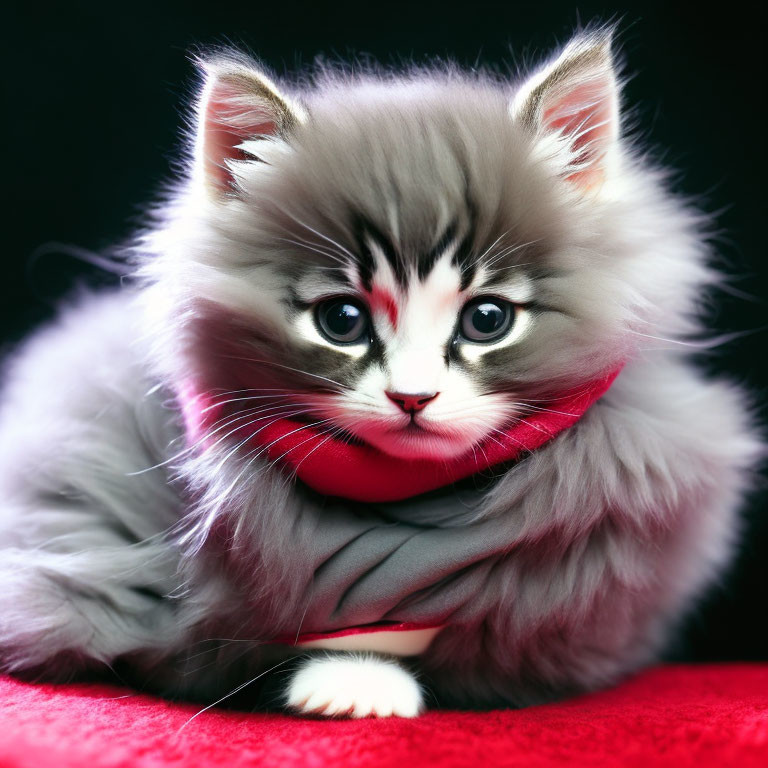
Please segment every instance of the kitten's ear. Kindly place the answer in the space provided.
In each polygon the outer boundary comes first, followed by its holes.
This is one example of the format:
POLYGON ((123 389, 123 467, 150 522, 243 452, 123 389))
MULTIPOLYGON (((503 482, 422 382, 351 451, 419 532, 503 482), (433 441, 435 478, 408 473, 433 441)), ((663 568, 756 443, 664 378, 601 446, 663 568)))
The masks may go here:
POLYGON ((618 88, 611 49, 611 31, 603 30, 578 36, 570 42, 559 57, 524 83, 514 98, 511 109, 514 118, 535 135, 547 154, 553 154, 562 165, 562 175, 580 188, 586 189, 599 186, 605 178, 619 134, 618 88))
POLYGON ((234 180, 231 162, 246 160, 250 156, 240 147, 244 142, 266 138, 286 136, 296 125, 306 120, 307 116, 303 108, 283 95, 269 78, 249 64, 236 60, 199 61, 205 77, 205 82, 197 108, 197 132, 195 148, 195 171, 214 195, 233 190, 234 180))

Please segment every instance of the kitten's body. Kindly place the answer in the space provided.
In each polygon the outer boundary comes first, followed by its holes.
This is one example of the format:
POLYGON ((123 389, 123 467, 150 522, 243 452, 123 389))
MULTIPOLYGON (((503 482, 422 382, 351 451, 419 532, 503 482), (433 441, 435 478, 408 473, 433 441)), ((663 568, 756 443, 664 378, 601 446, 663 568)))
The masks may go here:
MULTIPOLYGON (((214 699, 296 653, 287 645, 263 644, 312 620, 321 568, 354 556, 358 536, 393 537, 392 553, 411 541, 437 560, 442 551, 433 531, 447 529, 454 541, 491 539, 504 544, 430 584, 432 590, 466 589, 428 651, 411 661, 441 701, 475 704, 523 704, 605 684, 654 658, 685 609, 726 563, 738 530, 736 512, 759 449, 738 389, 702 378, 673 339, 698 330, 692 313, 708 273, 697 219, 664 192, 655 175, 614 147, 577 164, 550 181, 557 148, 503 122, 531 120, 547 76, 532 84, 510 118, 503 89, 489 82, 434 75, 389 84, 330 82, 303 108, 277 118, 267 110, 289 108, 255 88, 260 127, 269 119, 287 133, 249 148, 264 161, 240 165, 234 197, 209 189, 230 181, 219 165, 204 169, 216 137, 162 222, 145 244, 141 285, 83 301, 25 347, 10 365, 0 428, 2 511, 0 515, 0 661, 7 670, 67 674, 89 666, 125 661, 137 680, 167 692, 214 699), (401 259, 418 258, 452 219, 475 227, 474 256, 509 236, 506 262, 512 292, 529 290, 539 304, 520 333, 494 352, 496 361, 480 372, 476 350, 460 353, 438 385, 446 401, 452 387, 508 387, 539 403, 616 365, 625 365, 611 389, 575 425, 466 500, 449 488, 424 499, 368 506, 326 500, 286 478, 282 468, 238 451, 239 439, 185 449, 183 421, 175 397, 190 377, 210 391, 287 387, 320 397, 306 381, 280 379, 274 368, 339 381, 372 399, 378 376, 430 356, 429 342, 405 336, 379 331, 389 363, 366 368, 371 350, 337 350, 314 334, 288 297, 322 281, 355 246, 337 222, 349 201, 397 243, 401 259), (285 240, 315 250, 291 261, 285 240), (591 193, 596 165, 606 166, 599 197, 591 193), (319 540, 341 530, 325 561, 319 540)), ((400 668, 373 657, 361 662, 318 658, 294 674, 287 699, 298 710, 415 715, 421 694, 400 668)), ((375 253, 367 267, 374 282, 386 272, 394 295, 403 290, 402 323, 429 300, 429 288, 464 279, 465 267, 436 256, 421 276, 399 284, 375 253), (443 284, 429 283, 441 268, 443 284)), ((436 436, 429 450, 448 453, 480 424, 475 413, 456 434, 436 436)), ((353 432, 368 401, 323 412, 353 432)), ((237 77, 209 82, 208 104, 242 102, 215 91, 217 82, 240 87, 244 78, 236 63, 237 77)), ((385 566, 377 583, 377 599, 403 595, 385 566)), ((565 67, 594 66, 594 49, 581 42, 565 67)), ((407 457, 409 447, 389 443, 372 420, 370 438, 407 457)), ((489 399, 487 408, 502 410, 510 403, 489 399)))

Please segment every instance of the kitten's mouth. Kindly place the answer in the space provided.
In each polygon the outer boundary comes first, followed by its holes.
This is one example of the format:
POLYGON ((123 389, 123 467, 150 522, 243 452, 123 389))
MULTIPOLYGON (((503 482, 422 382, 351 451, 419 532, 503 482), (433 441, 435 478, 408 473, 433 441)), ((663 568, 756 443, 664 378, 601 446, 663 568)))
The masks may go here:
POLYGON ((383 441, 373 436, 369 439, 365 438, 369 445, 392 455, 414 458, 454 458, 471 450, 471 444, 466 438, 454 433, 449 433, 435 426, 412 420, 408 423, 397 427, 381 430, 378 434, 383 441))
POLYGON ((414 417, 412 416, 410 422, 400 427, 387 431, 391 433, 407 433, 431 435, 438 434, 433 430, 425 427, 421 424, 416 422, 414 417))

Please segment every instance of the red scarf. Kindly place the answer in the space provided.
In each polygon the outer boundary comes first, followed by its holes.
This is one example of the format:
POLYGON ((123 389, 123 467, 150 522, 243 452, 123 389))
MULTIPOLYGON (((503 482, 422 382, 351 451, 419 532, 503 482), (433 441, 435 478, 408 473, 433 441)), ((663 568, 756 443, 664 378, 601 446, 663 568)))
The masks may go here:
MULTIPOLYGON (((218 431, 208 442, 213 442, 228 432, 239 441, 247 440, 243 447, 245 451, 263 452, 267 459, 281 464, 318 493, 363 502, 387 502, 401 500, 443 487, 499 464, 510 462, 538 448, 578 421, 588 408, 606 392, 618 374, 620 369, 546 402, 546 409, 537 410, 466 454, 454 459, 409 459, 390 456, 366 444, 350 443, 340 438, 331 438, 322 430, 292 418, 281 418, 269 421, 266 427, 261 422, 238 429, 234 426, 218 431)), ((198 392, 188 385, 181 393, 180 400, 189 439, 198 440, 216 425, 222 414, 223 407, 216 407, 214 395, 198 392)))

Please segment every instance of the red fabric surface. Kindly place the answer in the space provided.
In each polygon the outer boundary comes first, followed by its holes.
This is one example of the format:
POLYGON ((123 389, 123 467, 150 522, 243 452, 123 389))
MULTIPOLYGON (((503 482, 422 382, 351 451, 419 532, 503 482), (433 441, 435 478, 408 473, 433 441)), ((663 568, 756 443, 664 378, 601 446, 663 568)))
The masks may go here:
POLYGON ((768 664, 672 666, 650 670, 614 689, 555 704, 515 711, 469 712, 432 712, 413 720, 328 721, 210 709, 190 722, 198 706, 172 703, 123 689, 94 685, 40 686, 0 678, 0 765, 4 768, 161 768, 240 768, 248 765, 269 768, 359 767, 382 768, 484 766, 536 767, 565 766, 708 768, 768 766, 768 664))
POLYGON ((606 392, 618 374, 617 370, 586 385, 540 404, 541 408, 522 418, 503 432, 496 433, 471 453, 452 460, 438 459, 405 459, 387 455, 368 445, 348 442, 313 426, 292 418, 276 418, 272 416, 227 418, 227 404, 232 402, 231 397, 219 403, 214 395, 201 392, 190 381, 180 390, 179 397, 190 441, 206 443, 204 435, 211 434, 213 444, 233 434, 257 455, 264 453, 271 461, 280 462, 296 473, 301 480, 319 493, 364 502, 385 502, 406 499, 450 484, 501 463, 517 459, 522 453, 535 450, 578 421, 588 408, 606 392), (223 418, 226 427, 217 427, 223 418))

